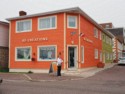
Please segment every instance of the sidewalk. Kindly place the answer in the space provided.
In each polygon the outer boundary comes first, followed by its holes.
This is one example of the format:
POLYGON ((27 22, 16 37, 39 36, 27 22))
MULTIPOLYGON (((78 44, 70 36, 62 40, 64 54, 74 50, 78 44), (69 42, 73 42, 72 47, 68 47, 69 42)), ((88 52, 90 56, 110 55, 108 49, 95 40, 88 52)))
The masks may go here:
POLYGON ((64 73, 64 75, 73 76, 83 77, 86 78, 94 75, 99 72, 112 67, 117 64, 115 63, 109 63, 105 64, 105 67, 103 68, 91 67, 93 68, 86 68, 75 71, 69 71, 64 73))
POLYGON ((0 73, 0 77, 4 78, 3 79, 3 80, 8 81, 60 81, 71 80, 75 80, 82 79, 92 76, 101 71, 112 67, 115 65, 117 65, 113 63, 111 64, 106 64, 104 68, 99 68, 95 67, 91 68, 87 68, 75 71, 67 71, 61 74, 63 75, 61 77, 57 77, 56 74, 56 73, 49 74, 39 73, 34 73, 30 74, 26 73, 0 73))

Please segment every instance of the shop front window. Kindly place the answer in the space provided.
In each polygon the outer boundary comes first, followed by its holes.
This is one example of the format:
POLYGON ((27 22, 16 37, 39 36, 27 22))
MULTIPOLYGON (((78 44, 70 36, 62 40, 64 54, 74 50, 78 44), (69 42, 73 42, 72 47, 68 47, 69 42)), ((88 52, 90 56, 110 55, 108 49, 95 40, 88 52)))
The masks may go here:
POLYGON ((31 49, 32 48, 28 47, 23 48, 25 47, 21 48, 16 48, 16 61, 30 61, 31 59, 31 49))
POLYGON ((39 47, 39 51, 38 49, 39 53, 39 58, 37 59, 42 60, 55 60, 56 58, 56 47, 54 46, 49 46, 45 47, 39 47))

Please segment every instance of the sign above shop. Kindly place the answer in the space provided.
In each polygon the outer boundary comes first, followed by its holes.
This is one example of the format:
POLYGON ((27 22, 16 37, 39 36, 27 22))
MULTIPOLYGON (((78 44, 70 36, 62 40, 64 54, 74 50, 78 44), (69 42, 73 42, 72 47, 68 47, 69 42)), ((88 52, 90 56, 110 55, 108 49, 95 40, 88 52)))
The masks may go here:
POLYGON ((47 41, 49 39, 46 37, 42 37, 44 38, 32 38, 26 39, 28 38, 22 39, 22 42, 34 42, 43 41, 47 41))
POLYGON ((87 38, 84 38, 84 40, 88 42, 93 43, 93 41, 87 38))

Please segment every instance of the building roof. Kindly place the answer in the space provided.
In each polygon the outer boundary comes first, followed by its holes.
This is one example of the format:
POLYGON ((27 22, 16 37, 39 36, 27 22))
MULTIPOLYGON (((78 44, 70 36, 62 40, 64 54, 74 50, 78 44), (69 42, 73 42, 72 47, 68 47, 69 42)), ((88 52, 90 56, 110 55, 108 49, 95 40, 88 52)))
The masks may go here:
POLYGON ((64 9, 53 11, 41 13, 29 15, 20 16, 11 18, 7 18, 6 20, 11 21, 11 20, 15 20, 27 18, 41 16, 48 15, 58 13, 79 13, 92 23, 102 31, 110 37, 113 38, 114 36, 102 27, 95 21, 90 17, 82 10, 78 7, 75 7, 71 8, 64 9))
POLYGON ((0 21, 0 24, 9 25, 9 23, 8 22, 0 21))
POLYGON ((118 28, 114 28, 106 29, 115 36, 116 36, 119 41, 123 43, 125 43, 124 32, 125 32, 124 28, 120 27, 118 28))
POLYGON ((114 24, 113 26, 112 22, 109 22, 105 23, 101 23, 100 25, 104 28, 114 28, 114 24))

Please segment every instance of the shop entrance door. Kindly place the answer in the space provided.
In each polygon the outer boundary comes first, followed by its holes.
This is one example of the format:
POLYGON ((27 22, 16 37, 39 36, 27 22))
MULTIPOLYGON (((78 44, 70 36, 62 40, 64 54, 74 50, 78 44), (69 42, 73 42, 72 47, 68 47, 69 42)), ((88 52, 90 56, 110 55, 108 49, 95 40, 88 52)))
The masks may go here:
POLYGON ((68 68, 75 68, 76 66, 76 47, 69 47, 68 50, 68 68))

